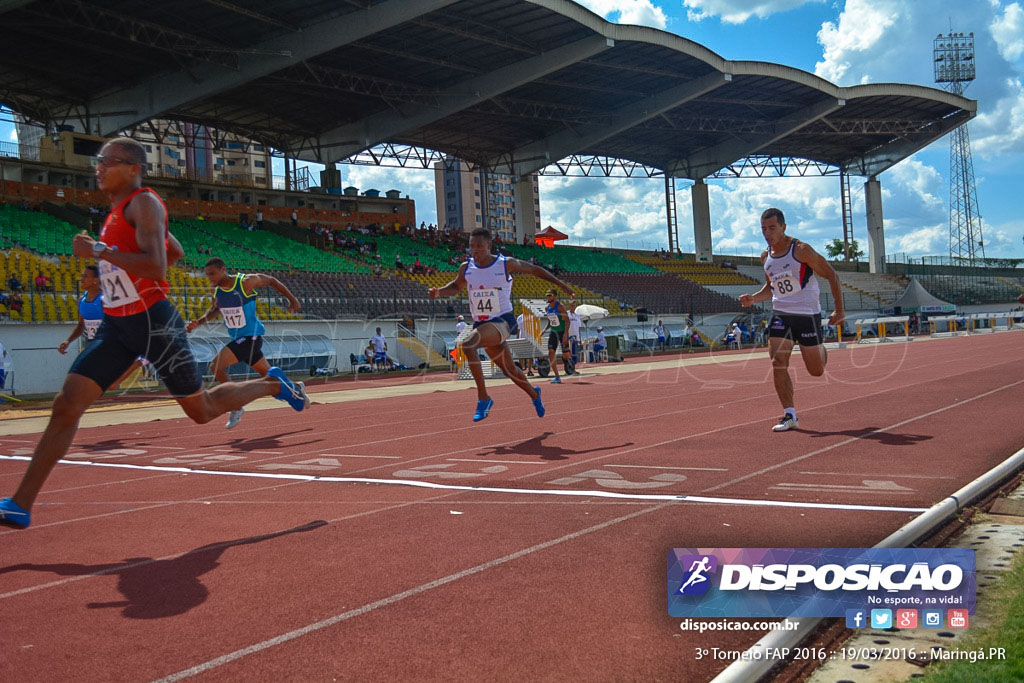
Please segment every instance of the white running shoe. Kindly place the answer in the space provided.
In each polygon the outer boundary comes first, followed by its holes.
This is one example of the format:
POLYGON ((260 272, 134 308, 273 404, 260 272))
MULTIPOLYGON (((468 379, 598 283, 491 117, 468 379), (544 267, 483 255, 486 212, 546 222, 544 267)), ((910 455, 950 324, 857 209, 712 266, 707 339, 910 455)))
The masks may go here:
POLYGON ((233 428, 238 425, 245 411, 243 407, 239 409, 234 411, 230 411, 229 415, 229 419, 226 424, 226 428, 229 429, 233 428))
POLYGON ((785 414, 777 424, 772 427, 772 430, 776 432, 780 432, 797 429, 799 423, 797 417, 794 415, 785 414))

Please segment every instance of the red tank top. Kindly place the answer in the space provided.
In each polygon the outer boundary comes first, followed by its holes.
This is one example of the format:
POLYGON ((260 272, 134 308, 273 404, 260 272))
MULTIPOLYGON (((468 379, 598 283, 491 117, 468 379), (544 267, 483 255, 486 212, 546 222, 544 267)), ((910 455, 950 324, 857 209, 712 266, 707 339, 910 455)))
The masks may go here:
MULTIPOLYGON (((101 282, 104 293, 104 312, 108 315, 120 317, 141 313, 160 300, 165 299, 170 286, 164 281, 157 281, 134 276, 101 259, 99 265, 101 282)), ((100 240, 110 247, 126 253, 142 253, 136 239, 136 228, 124 217, 124 210, 130 201, 141 193, 148 192, 159 200, 164 213, 165 248, 168 240, 167 211, 162 199, 150 188, 142 187, 132 193, 111 211, 106 220, 100 233, 100 240)))

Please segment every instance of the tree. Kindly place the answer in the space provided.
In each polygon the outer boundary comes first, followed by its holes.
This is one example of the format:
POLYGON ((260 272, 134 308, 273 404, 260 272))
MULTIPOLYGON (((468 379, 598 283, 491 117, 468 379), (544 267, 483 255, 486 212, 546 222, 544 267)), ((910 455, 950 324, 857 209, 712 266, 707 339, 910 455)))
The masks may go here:
MULTIPOLYGON (((825 248, 826 254, 829 258, 838 259, 842 257, 844 253, 845 245, 842 239, 838 238, 834 238, 825 248)), ((857 240, 851 240, 846 260, 852 260, 857 261, 865 256, 865 253, 860 249, 857 240)))

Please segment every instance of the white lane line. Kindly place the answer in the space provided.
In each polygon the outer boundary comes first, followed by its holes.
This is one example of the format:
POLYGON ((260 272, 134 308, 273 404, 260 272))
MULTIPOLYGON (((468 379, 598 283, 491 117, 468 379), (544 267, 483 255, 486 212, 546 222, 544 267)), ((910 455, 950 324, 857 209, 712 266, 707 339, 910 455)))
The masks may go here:
POLYGON ((874 430, 861 437, 854 437, 758 470, 703 490, 704 493, 715 491, 790 465, 806 459, 864 439, 864 436, 882 433, 950 410, 959 408, 966 404, 1016 386, 1024 384, 1023 379, 963 400, 960 400, 947 406, 874 430))
POLYGON ((819 491, 871 493, 890 494, 907 495, 915 493, 914 491, 889 490, 873 489, 861 486, 827 485, 829 484, 803 484, 784 483, 767 487, 770 489, 777 489, 803 491, 819 491))
POLYGON ((537 552, 661 509, 666 505, 655 505, 611 520, 552 539, 470 568, 423 584, 365 605, 291 631, 207 661, 157 680, 153 683, 170 683, 201 674, 221 666, 354 618, 459 580, 485 571, 537 552))
POLYGON ((359 458, 382 459, 400 459, 402 456, 392 456, 370 455, 344 454, 322 453, 320 457, 359 458))
POLYGON ((729 471, 725 468, 713 468, 691 467, 664 466, 646 465, 618 464, 605 464, 604 467, 613 468, 629 468, 652 469, 677 470, 702 471, 707 471, 722 472, 729 471))
POLYGON ((957 478, 954 476, 901 474, 882 473, 872 473, 866 474, 862 473, 836 472, 822 472, 802 471, 798 474, 805 475, 842 476, 847 476, 876 479, 893 479, 898 478, 921 479, 935 479, 952 480, 957 478))
MULTIPOLYGON (((526 489, 448 484, 420 480, 384 479, 273 473, 191 469, 186 467, 169 467, 120 463, 77 461, 58 461, 62 464, 136 470, 171 472, 211 476, 274 479, 298 482, 353 483, 406 486, 439 490, 542 496, 555 496, 655 501, 660 502, 682 502, 753 506, 915 513, 922 512, 928 508, 825 503, 697 496, 682 494, 643 494, 596 490, 558 489, 526 489)), ((0 455, 0 459, 29 460, 29 457, 0 455)))

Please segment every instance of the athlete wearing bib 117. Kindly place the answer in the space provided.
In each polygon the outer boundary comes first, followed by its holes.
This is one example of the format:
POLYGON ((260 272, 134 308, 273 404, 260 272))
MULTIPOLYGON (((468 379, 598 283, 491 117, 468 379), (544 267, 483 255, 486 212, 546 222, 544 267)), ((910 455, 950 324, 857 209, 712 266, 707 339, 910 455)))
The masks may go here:
POLYGON ((108 195, 112 207, 97 242, 84 231, 73 238, 73 253, 80 258, 96 258, 103 290, 104 320, 93 339, 75 360, 54 403, 49 421, 34 451, 31 462, 13 497, 0 500, 0 524, 21 528, 29 527, 31 506, 57 461, 67 452, 83 413, 141 356, 148 358, 171 394, 191 419, 201 424, 263 396, 275 396, 301 411, 309 401, 282 373, 244 383, 234 383, 203 390, 197 364, 187 341, 183 321, 166 297, 168 264, 174 264, 183 254, 180 243, 169 233, 166 208, 157 194, 141 185, 147 157, 144 146, 129 138, 115 138, 104 144, 95 160, 97 186, 108 195))
POLYGON ((480 421, 486 418, 494 402, 487 393, 477 349, 483 348, 505 375, 530 396, 539 417, 543 417, 545 410, 540 398, 540 389, 532 386, 523 373, 514 363, 506 341, 519 331, 511 299, 512 274, 520 273, 533 275, 552 283, 567 293, 573 293, 570 287, 541 267, 512 258, 491 253, 492 238, 489 230, 480 227, 470 234, 470 259, 460 266, 456 279, 441 288, 429 288, 430 299, 452 296, 465 289, 473 321, 473 331, 462 346, 478 391, 478 401, 473 420, 480 421))
MULTIPOLYGON (((208 260, 204 269, 205 275, 214 288, 212 304, 203 316, 188 323, 185 330, 190 333, 201 325, 222 315, 232 341, 222 348, 211 364, 216 380, 221 383, 229 382, 228 368, 240 362, 248 365, 265 378, 271 366, 264 356, 262 350, 265 325, 258 319, 256 302, 258 297, 255 290, 262 287, 272 287, 289 300, 289 311, 298 312, 301 307, 300 303, 287 287, 273 276, 262 274, 229 274, 222 259, 214 257, 208 260)), ((244 408, 230 412, 226 428, 236 427, 244 412, 244 408)))
POLYGON ((761 229, 769 248, 761 256, 767 282, 757 293, 739 296, 739 302, 744 308, 771 298, 773 305, 773 315, 769 323, 769 354, 772 361, 774 385, 785 412, 772 431, 785 431, 797 428, 799 423, 795 412, 793 383, 788 371, 793 345, 798 342, 805 367, 812 376, 822 376, 827 363, 827 352, 822 342, 820 292, 816 275, 828 280, 836 307, 829 319, 829 324, 834 326, 842 323, 845 317, 841 287, 837 274, 827 261, 807 244, 788 236, 783 211, 770 207, 761 215, 761 229))

